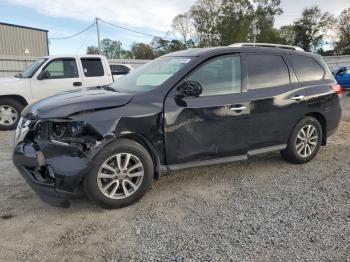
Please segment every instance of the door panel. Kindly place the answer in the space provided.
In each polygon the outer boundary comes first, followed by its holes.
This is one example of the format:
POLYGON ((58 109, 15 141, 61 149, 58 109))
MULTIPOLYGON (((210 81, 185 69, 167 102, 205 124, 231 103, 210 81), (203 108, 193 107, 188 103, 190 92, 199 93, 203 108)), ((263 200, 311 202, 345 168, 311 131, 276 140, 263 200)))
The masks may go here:
POLYGON ((249 139, 249 150, 263 148, 287 143, 291 131, 296 122, 306 113, 305 97, 306 93, 304 88, 300 88, 296 80, 294 75, 290 74, 290 69, 282 56, 271 54, 255 54, 253 55, 247 54, 243 56, 247 81, 248 94, 251 100, 251 110, 248 141, 249 139))
POLYGON ((82 81, 79 75, 77 66, 75 58, 61 58, 57 59, 54 59, 48 62, 48 64, 41 70, 47 72, 47 79, 37 80, 37 75, 31 79, 31 85, 32 93, 34 100, 41 99, 55 94, 59 92, 78 89, 82 87, 82 81))
POLYGON ((246 100, 246 96, 241 94, 234 94, 232 95, 203 97, 183 99, 179 99, 172 97, 168 97, 165 102, 164 123, 164 129, 166 148, 167 163, 168 165, 190 162, 206 160, 230 156, 241 155, 245 155, 247 151, 247 131, 249 115, 249 100, 246 100), (229 109, 232 107, 246 107, 246 109, 235 111, 229 109))
POLYGON ((244 155, 247 153, 247 129, 248 125, 250 108, 249 106, 250 102, 246 92, 241 93, 241 72, 240 57, 236 55, 230 55, 228 56, 216 57, 201 65, 182 81, 188 80, 197 82, 202 85, 203 91, 199 97, 191 97, 181 98, 177 97, 177 92, 175 87, 170 93, 166 99, 164 105, 164 130, 167 164, 170 165, 215 159, 229 156, 244 155))
POLYGON ((251 110, 249 134, 249 149, 252 150, 277 145, 286 144, 289 138, 289 136, 296 122, 306 114, 306 101, 301 97, 305 97, 306 93, 304 88, 301 88, 296 84, 288 86, 281 86, 256 90, 249 90, 248 92, 251 98, 251 110))

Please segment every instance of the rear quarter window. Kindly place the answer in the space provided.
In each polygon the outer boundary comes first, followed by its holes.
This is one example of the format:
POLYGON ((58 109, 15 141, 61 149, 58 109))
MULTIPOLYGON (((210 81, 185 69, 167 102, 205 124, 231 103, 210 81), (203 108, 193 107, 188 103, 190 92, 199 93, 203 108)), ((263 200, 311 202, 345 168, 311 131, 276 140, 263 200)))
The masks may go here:
POLYGON ((288 60, 290 63, 299 81, 299 82, 316 81, 321 80, 323 79, 325 75, 325 71, 324 70, 321 66, 314 58, 305 56, 297 55, 288 55, 288 60))
POLYGON ((81 58, 81 61, 83 69, 84 75, 87 77, 97 77, 104 76, 104 71, 102 63, 100 58, 81 58))

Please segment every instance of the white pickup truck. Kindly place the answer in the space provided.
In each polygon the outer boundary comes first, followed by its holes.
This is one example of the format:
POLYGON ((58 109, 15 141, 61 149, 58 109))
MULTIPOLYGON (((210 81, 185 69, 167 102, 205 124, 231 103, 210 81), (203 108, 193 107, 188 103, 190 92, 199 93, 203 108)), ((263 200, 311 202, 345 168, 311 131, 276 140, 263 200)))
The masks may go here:
POLYGON ((104 56, 96 55, 70 55, 66 56, 48 56, 40 58, 36 61, 22 73, 18 74, 14 77, 8 77, 0 78, 0 130, 10 130, 15 128, 19 120, 22 109, 27 105, 35 101, 55 94, 63 91, 109 85, 113 82, 113 79, 108 61, 104 56))

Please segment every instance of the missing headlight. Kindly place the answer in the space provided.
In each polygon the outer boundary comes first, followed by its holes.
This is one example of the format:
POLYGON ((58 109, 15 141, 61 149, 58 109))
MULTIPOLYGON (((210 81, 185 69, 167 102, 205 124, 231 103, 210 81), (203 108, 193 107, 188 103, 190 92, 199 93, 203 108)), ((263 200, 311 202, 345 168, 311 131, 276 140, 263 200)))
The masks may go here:
POLYGON ((91 127, 88 123, 84 122, 58 119, 58 120, 43 121, 37 126, 36 135, 37 139, 47 139, 56 144, 68 146, 77 146, 80 150, 84 151, 88 150, 96 145, 96 142, 102 139, 101 135, 99 135, 95 129, 91 127))

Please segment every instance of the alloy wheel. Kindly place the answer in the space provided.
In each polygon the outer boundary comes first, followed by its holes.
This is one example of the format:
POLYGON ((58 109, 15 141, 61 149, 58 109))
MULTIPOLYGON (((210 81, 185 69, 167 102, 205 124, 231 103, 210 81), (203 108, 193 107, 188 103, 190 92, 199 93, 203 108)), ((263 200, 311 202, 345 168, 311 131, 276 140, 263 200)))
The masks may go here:
POLYGON ((12 125, 17 121, 18 117, 18 112, 12 107, 8 105, 1 105, 0 108, 0 125, 8 126, 12 125))
POLYGON ((107 197, 111 199, 123 199, 129 197, 137 191, 141 185, 144 177, 144 168, 142 163, 138 157, 132 154, 128 153, 118 153, 107 159, 101 166, 98 172, 97 178, 97 182, 99 190, 107 197))
POLYGON ((299 155, 300 156, 304 158, 305 158, 311 155, 315 150, 317 146, 319 137, 317 129, 312 125, 304 125, 306 126, 302 127, 298 133, 296 141, 296 150, 299 155))

